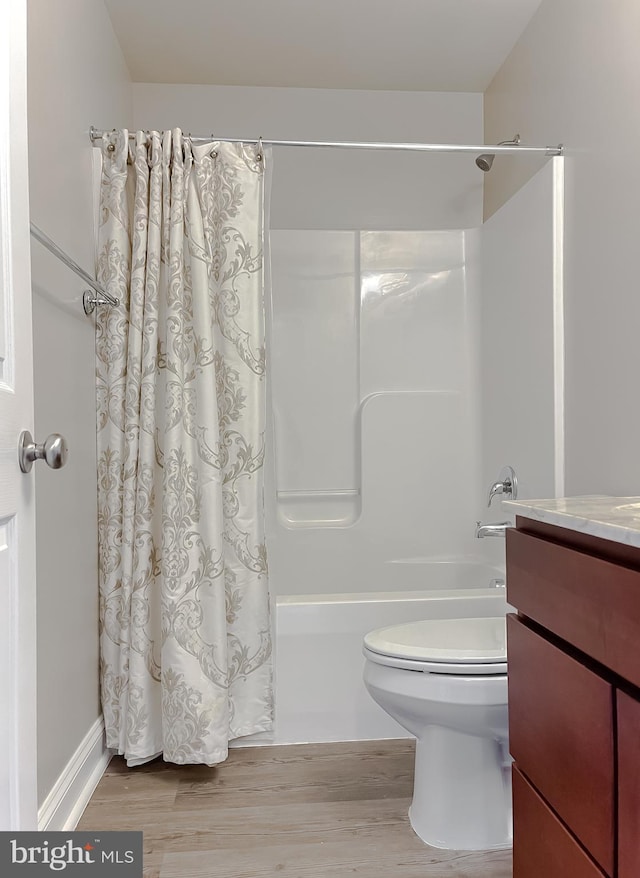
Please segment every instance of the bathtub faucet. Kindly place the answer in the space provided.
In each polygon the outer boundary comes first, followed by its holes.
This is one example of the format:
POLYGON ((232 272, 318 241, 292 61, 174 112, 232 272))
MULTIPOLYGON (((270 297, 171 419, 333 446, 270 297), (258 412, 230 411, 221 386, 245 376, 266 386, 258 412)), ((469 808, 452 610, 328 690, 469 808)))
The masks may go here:
POLYGON ((501 522, 493 524, 488 524, 484 525, 479 521, 477 521, 475 535, 477 539, 488 537, 505 537, 507 529, 513 526, 510 522, 501 522))
POLYGON ((502 468, 499 474, 499 480, 494 483, 489 489, 487 507, 491 506, 493 498, 498 495, 509 497, 513 500, 517 500, 518 488, 518 482, 516 474, 514 470, 510 465, 502 468))

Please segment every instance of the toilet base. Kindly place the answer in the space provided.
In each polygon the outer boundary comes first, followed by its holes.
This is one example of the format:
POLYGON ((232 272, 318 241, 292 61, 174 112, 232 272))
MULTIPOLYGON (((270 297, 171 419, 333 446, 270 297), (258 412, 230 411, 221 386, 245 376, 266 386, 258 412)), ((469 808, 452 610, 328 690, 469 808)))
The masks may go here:
POLYGON ((512 842, 511 785, 511 761, 506 750, 506 743, 492 738, 478 737, 440 726, 427 726, 416 744, 413 802, 408 813, 412 827, 421 840, 432 847, 454 850, 484 850, 508 848, 512 842))

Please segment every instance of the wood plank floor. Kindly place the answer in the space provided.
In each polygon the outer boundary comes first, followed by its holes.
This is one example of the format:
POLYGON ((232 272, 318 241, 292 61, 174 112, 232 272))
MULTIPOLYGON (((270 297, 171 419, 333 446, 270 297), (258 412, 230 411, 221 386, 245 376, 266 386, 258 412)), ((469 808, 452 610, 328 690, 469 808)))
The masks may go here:
POLYGON ((146 878, 320 878, 510 878, 512 873, 510 851, 478 853, 442 851, 423 845, 411 830, 407 815, 412 789, 414 742, 403 740, 233 749, 226 763, 210 769, 202 766, 175 766, 158 761, 130 770, 121 759, 113 759, 91 800, 77 829, 86 830, 143 830, 146 878))

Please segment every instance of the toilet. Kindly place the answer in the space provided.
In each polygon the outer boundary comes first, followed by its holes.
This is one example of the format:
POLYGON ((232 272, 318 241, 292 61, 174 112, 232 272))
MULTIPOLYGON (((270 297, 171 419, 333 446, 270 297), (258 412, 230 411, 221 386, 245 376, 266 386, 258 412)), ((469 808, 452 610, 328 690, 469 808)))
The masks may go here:
POLYGON ((372 631, 364 637, 364 683, 372 698, 416 739, 413 800, 408 814, 412 827, 422 841, 437 848, 457 850, 486 850, 510 847, 512 839, 511 800, 511 761, 508 751, 506 623, 504 616, 488 618, 436 619, 397 625, 372 631))

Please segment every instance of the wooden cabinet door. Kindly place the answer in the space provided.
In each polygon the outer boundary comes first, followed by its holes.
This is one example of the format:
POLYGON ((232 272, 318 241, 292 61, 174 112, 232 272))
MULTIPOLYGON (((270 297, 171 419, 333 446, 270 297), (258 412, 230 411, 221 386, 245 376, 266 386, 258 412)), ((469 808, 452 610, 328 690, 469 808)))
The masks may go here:
POLYGON ((515 767, 513 773, 514 833, 513 866, 513 878, 603 878, 604 873, 598 868, 540 796, 515 767))
POLYGON ((618 689, 617 695, 618 767, 618 878, 638 878, 640 874, 640 703, 618 689))
POLYGON ((614 769, 613 690, 610 684, 528 627, 516 616, 508 616, 508 653, 510 749, 518 767, 609 876, 614 874, 614 769))
POLYGON ((640 639, 640 570, 510 528, 507 532, 507 599, 520 613, 544 627, 628 681, 640 687, 640 662, 638 658, 640 639))

